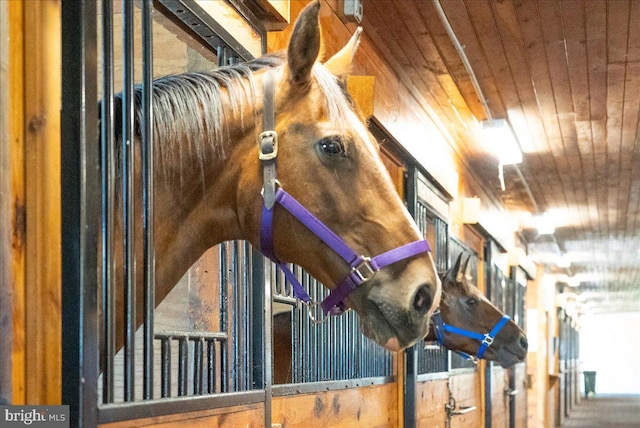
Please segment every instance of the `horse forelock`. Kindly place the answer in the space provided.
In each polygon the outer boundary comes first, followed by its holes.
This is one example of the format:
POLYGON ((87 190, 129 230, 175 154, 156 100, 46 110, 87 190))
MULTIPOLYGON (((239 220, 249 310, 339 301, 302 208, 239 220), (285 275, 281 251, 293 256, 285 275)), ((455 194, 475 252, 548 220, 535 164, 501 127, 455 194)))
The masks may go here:
POLYGON ((341 85, 335 76, 329 72, 327 68, 320 63, 316 63, 313 69, 313 74, 324 96, 327 107, 329 119, 341 134, 348 135, 353 132, 359 137, 366 142, 369 147, 374 147, 366 127, 355 112, 351 99, 346 92, 345 88, 341 85))

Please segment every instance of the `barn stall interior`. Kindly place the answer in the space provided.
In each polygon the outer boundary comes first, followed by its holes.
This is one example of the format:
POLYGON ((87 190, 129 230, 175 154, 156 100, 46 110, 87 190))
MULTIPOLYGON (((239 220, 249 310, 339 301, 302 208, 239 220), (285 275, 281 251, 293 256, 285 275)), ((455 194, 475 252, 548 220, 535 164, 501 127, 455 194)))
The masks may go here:
MULTIPOLYGON (((632 1, 503 1, 321 0, 319 14, 325 60, 340 50, 362 26, 363 32, 345 86, 377 145, 394 187, 429 245, 436 270, 446 272, 461 253, 469 256, 466 277, 528 335, 527 360, 502 367, 499 357, 474 360, 476 349, 460 354, 441 345, 431 334, 401 352, 388 351, 361 333, 356 311, 325 319, 319 307, 302 303, 284 272, 246 241, 228 241, 199 252, 200 257, 179 280, 157 292, 155 249, 164 218, 149 222, 158 203, 178 208, 175 200, 154 201, 154 157, 180 155, 153 150, 152 78, 238 66, 264 54, 286 49, 297 17, 309 2, 290 0, 225 1, 165 0, 79 2, 54 0, 27 3, 11 0, 0 4, 0 404, 69 404, 72 426, 297 426, 550 427, 562 425, 584 398, 582 370, 597 371, 599 391, 639 394, 640 373, 631 358, 640 351, 640 340, 632 329, 640 314, 640 289, 638 280, 640 171, 637 149, 640 39, 630 30, 640 23, 640 7, 632 1), (503 124, 517 136, 515 155, 482 132, 503 124), (603 332, 628 347, 600 357, 591 332, 603 332), (114 144, 125 136, 141 136, 140 146, 114 144), (117 285, 126 282, 128 301, 119 307, 117 285), (118 227, 129 230, 136 239, 115 237, 118 227)), ((291 271, 315 303, 327 297, 329 291, 311 275, 294 265, 291 271)), ((202 164, 184 167, 197 173, 202 164)))

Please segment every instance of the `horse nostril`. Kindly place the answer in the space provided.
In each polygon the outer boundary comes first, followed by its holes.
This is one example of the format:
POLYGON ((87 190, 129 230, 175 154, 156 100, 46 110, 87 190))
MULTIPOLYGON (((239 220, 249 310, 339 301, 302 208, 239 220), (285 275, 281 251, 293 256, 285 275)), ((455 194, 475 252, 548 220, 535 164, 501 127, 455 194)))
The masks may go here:
POLYGON ((417 291, 413 301, 413 306, 416 311, 422 316, 426 315, 430 308, 431 308, 432 300, 430 293, 430 287, 427 285, 423 285, 417 291))
POLYGON ((523 335, 520 339, 520 346, 525 350, 529 349, 528 348, 528 342, 527 338, 523 335))

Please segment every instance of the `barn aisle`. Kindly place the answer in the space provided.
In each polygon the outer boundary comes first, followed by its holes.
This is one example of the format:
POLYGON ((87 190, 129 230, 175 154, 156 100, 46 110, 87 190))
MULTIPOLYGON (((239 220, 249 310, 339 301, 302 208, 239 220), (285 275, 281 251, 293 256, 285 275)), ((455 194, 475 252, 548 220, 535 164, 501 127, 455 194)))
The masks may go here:
POLYGON ((575 407, 571 415, 562 426, 564 427, 583 428, 636 428, 640 427, 640 395, 599 395, 588 399, 583 399, 580 404, 575 407))

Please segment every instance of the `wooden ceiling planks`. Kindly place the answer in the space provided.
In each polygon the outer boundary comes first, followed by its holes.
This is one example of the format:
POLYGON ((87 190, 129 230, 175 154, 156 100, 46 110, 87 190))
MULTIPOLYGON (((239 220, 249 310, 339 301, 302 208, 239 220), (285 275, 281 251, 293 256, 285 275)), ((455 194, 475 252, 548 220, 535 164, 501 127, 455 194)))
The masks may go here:
MULTIPOLYGON (((526 180, 526 187, 512 167, 505 167, 507 192, 500 192, 495 164, 469 130, 478 121, 485 119, 485 112, 463 64, 436 12, 433 1, 404 0, 392 1, 365 1, 365 34, 374 30, 373 45, 382 44, 381 52, 404 84, 416 100, 449 133, 452 145, 477 176, 508 208, 543 212, 554 208, 566 210, 565 219, 573 221, 555 231, 561 250, 573 254, 572 273, 593 273, 603 278, 589 282, 590 290, 611 290, 615 295, 640 296, 640 269, 631 263, 640 251, 640 156, 639 150, 640 82, 640 33, 632 29, 640 27, 640 2, 629 0, 606 1, 602 0, 441 0, 441 4, 469 60, 495 118, 509 117, 522 138, 525 161, 519 167, 526 180), (535 203, 528 201, 528 189, 534 195, 535 203)), ((553 241, 525 230, 524 235, 546 251, 558 251, 553 241)), ((635 307, 640 311, 640 297, 635 307)), ((617 299, 606 299, 608 305, 617 299)))

